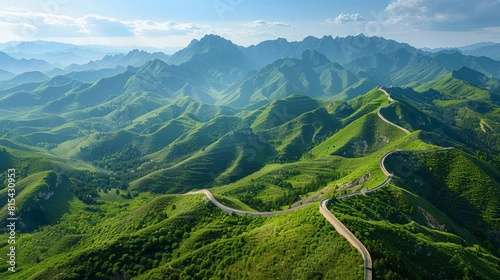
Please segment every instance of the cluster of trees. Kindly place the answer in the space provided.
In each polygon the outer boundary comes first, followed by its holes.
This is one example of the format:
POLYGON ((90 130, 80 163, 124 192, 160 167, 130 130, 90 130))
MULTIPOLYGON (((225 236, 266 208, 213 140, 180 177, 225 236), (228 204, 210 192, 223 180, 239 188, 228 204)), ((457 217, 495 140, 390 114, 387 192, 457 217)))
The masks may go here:
POLYGON ((415 175, 421 178, 426 183, 415 191, 427 199, 469 231, 482 239, 486 239, 499 245, 498 240, 486 233, 492 230, 495 231, 500 229, 500 224, 498 221, 500 205, 500 190, 497 186, 495 180, 488 174, 497 174, 497 172, 485 172, 463 153, 457 151, 453 152, 426 154, 418 154, 413 157, 421 163, 421 168, 416 170, 415 175), (445 162, 448 164, 441 164, 445 162))
POLYGON ((107 153, 101 149, 96 149, 90 152, 89 159, 92 160, 93 164, 102 168, 118 172, 125 173, 130 170, 140 165, 142 157, 142 154, 137 147, 135 147, 132 143, 128 143, 121 149, 107 153))
MULTIPOLYGON (((153 221, 154 229, 145 234, 133 233, 126 229, 120 229, 130 234, 119 234, 113 241, 107 240, 94 240, 95 244, 92 249, 82 251, 67 261, 67 266, 50 269, 40 276, 50 278, 48 274, 61 273, 61 268, 66 275, 65 279, 108 279, 112 278, 129 279, 145 273, 155 268, 162 267, 170 272, 164 275, 172 275, 176 279, 208 279, 224 275, 224 269, 234 261, 246 253, 242 249, 246 239, 239 236, 244 232, 250 231, 263 223, 264 219, 245 216, 231 216, 217 209, 211 204, 207 203, 195 210, 196 215, 188 215, 172 218, 168 218, 163 211, 148 211, 148 217, 141 217, 153 221)), ((151 223, 141 223, 138 228, 134 231, 148 227, 151 223)), ((136 229, 136 224, 128 226, 136 229)))
POLYGON ((65 174, 72 179, 73 186, 72 189, 73 193, 77 196, 78 199, 87 204, 95 204, 98 197, 99 197, 98 192, 102 191, 106 193, 112 189, 116 189, 127 190, 128 186, 128 183, 118 176, 114 175, 110 175, 102 173, 97 172, 93 172, 86 170, 68 170, 65 174))
POLYGON ((318 190, 326 186, 331 182, 346 176, 345 172, 340 172, 336 170, 331 171, 326 174, 318 174, 309 182, 301 186, 294 186, 288 179, 301 173, 295 169, 291 169, 285 171, 281 170, 272 174, 271 173, 271 178, 260 180, 264 183, 252 183, 245 187, 231 193, 244 203, 251 206, 256 209, 263 211, 281 210, 284 206, 290 206, 294 203, 300 200, 301 196, 318 190), (284 192, 281 196, 266 200, 256 197, 270 185, 277 186, 284 192))

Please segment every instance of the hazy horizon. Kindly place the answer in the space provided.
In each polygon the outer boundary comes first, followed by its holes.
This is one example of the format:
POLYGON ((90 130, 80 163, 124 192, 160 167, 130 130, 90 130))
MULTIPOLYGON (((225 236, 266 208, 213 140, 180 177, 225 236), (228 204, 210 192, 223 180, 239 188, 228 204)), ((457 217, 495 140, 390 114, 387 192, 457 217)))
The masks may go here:
POLYGON ((343 37, 362 33, 368 36, 376 36, 403 42, 419 48, 459 47, 481 42, 500 42, 500 20, 496 15, 500 13, 500 2, 491 0, 481 1, 432 1, 428 0, 410 1, 351 1, 347 2, 327 1, 316 1, 313 5, 296 0, 292 1, 277 0, 271 3, 264 1, 227 0, 199 1, 190 0, 181 2, 152 0, 148 4, 113 0, 104 2, 55 0, 34 2, 27 0, 16 1, 6 0, 0 11, 0 29, 3 35, 0 42, 41 40, 82 45, 97 45, 147 47, 174 50, 187 46, 192 39, 199 39, 207 34, 219 35, 241 46, 249 46, 263 41, 284 38, 290 41, 300 41, 307 36, 322 37, 326 35, 343 37))
MULTIPOLYGON (((185 45, 176 47, 171 47, 167 46, 163 47, 155 47, 139 45, 123 45, 101 44, 77 44, 64 42, 41 40, 43 39, 36 39, 38 40, 14 41, 0 43, 0 52, 10 47, 14 47, 18 44, 23 43, 34 43, 38 42, 49 43, 56 43, 67 44, 75 46, 82 47, 104 48, 103 51, 114 52, 129 52, 136 49, 141 51, 156 52, 162 52, 169 55, 174 54, 174 53, 187 47, 189 43, 185 45)), ((474 42, 470 44, 454 46, 432 47, 419 47, 412 45, 417 48, 424 49, 457 49, 479 44, 495 44, 499 42, 487 41, 483 41, 479 42, 474 42)), ((307 37, 297 40, 288 40, 287 38, 277 37, 278 38, 260 41, 253 44, 241 45, 231 40, 231 42, 239 46, 246 47, 259 44, 259 43, 270 40, 284 39, 290 42, 298 42, 302 41, 307 37)), ((323 37, 332 36, 333 38, 338 37, 357 36, 361 34, 355 34, 357 35, 338 36, 330 35, 326 35, 315 37, 320 39, 323 37)), ((199 40, 207 35, 219 35, 217 34, 204 34, 203 36, 191 39, 194 40, 199 40)), ((380 37, 391 40, 395 39, 386 38, 382 36, 368 36, 371 37, 380 37)), ((408 43, 401 41, 395 40, 400 43, 408 43)))

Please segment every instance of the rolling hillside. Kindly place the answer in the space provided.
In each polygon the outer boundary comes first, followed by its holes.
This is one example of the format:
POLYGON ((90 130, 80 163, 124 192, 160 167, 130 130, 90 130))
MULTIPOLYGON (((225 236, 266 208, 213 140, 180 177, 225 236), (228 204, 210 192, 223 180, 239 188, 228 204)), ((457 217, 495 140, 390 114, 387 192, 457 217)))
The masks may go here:
MULTIPOLYGON (((19 219, 16 238, 17 274, 9 274, 7 261, 0 264, 0 279, 360 279, 365 267, 360 256, 318 211, 319 202, 330 200, 329 210, 363 243, 371 256, 374 279, 500 279, 500 145, 500 87, 498 62, 447 51, 428 53, 395 41, 361 35, 342 38, 324 37, 291 42, 281 39, 247 47, 238 46, 220 36, 208 35, 170 56, 139 51, 107 57, 69 73, 25 72, 0 83, 0 209, 0 219, 8 215, 9 183, 16 182, 16 214, 19 219), (228 214, 195 190, 208 189, 222 205, 251 212, 261 212, 261 216, 228 214), (113 69, 90 70, 94 65, 113 69), (9 178, 9 169, 15 169, 15 178, 9 178)), ((11 244, 0 242, 0 252, 9 252, 11 244)), ((0 232, 8 234, 6 226, 0 232)))

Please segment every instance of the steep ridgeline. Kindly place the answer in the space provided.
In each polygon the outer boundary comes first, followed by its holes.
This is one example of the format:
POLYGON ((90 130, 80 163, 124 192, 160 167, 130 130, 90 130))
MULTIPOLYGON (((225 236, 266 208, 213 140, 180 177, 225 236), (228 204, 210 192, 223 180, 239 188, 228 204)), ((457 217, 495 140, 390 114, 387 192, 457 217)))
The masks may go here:
POLYGON ((354 36, 340 37, 325 36, 321 38, 310 36, 301 41, 290 42, 282 38, 262 42, 256 45, 253 45, 246 48, 240 47, 244 54, 259 66, 263 67, 279 59, 288 58, 300 58, 305 50, 314 50, 325 55, 331 61, 344 65, 358 58, 382 52, 392 51, 402 48, 412 51, 416 51, 416 49, 406 44, 379 37, 369 37, 362 34, 354 36))
POLYGON ((346 65, 346 69, 354 73, 364 73, 379 84, 395 86, 412 86, 431 81, 440 77, 459 67, 465 66, 494 77, 499 78, 500 61, 496 61, 485 57, 476 57, 463 55, 460 52, 446 51, 435 53, 426 53, 422 51, 413 51, 403 48, 387 52, 380 52, 370 56, 365 56, 357 59, 346 65))
MULTIPOLYGON (((6 80, 0 83, 0 89, 5 92, 1 96, 20 94, 22 98, 32 99, 27 105, 39 105, 61 112, 87 109, 109 101, 120 95, 124 99, 135 99, 131 95, 147 95, 148 101, 163 104, 177 97, 190 96, 204 103, 224 105, 240 108, 254 109, 266 102, 287 97, 293 94, 300 94, 319 99, 349 100, 363 94, 378 85, 397 86, 416 86, 435 80, 459 67, 465 66, 493 77, 498 77, 500 62, 484 57, 467 56, 457 52, 448 51, 429 53, 417 50, 407 45, 377 37, 355 36, 340 38, 325 37, 321 39, 309 37, 300 42, 268 41, 246 48, 237 46, 230 41, 215 35, 207 35, 199 40, 194 40, 185 48, 170 56, 162 54, 135 50, 125 54, 109 55, 100 60, 92 61, 85 65, 73 65, 63 70, 46 71, 46 68, 27 67, 24 71, 31 71, 8 81, 16 73, 0 67, 6 80), (62 75, 80 84, 60 94, 61 101, 53 96, 49 98, 39 96, 38 89, 42 82, 62 75), (340 59, 334 55, 339 47, 349 54, 350 59, 340 59), (265 60, 265 65, 258 62, 265 60)), ((14 65, 7 59, 5 54, 6 65, 14 65)), ((10 106, 19 102, 8 100, 10 106)), ((23 108, 31 113, 34 108, 23 108)))
POLYGON ((245 75, 249 71, 258 68, 249 58, 245 56, 237 46, 230 41, 216 35, 206 35, 200 40, 193 40, 186 48, 175 53, 169 58, 169 64, 177 65, 181 65, 199 73, 215 83, 216 88, 221 91, 226 87, 245 75))
POLYGON ((50 72, 50 74, 55 75, 55 74, 59 75, 74 72, 91 70, 110 69, 120 67, 124 68, 128 66, 139 67, 152 60, 158 59, 164 62, 168 62, 169 56, 159 52, 155 53, 151 53, 144 51, 136 49, 124 54, 107 55, 101 59, 89 62, 85 64, 81 65, 73 64, 66 67, 62 70, 55 70, 50 72))
POLYGON ((496 44, 492 43, 480 47, 468 50, 461 51, 465 54, 475 56, 484 56, 492 58, 492 59, 500 61, 500 44, 496 43, 496 44))
POLYGON ((324 55, 315 51, 306 51, 302 53, 301 59, 287 58, 278 60, 258 71, 255 75, 247 76, 239 82, 230 87, 223 92, 223 98, 219 103, 234 107, 242 107, 263 101, 282 99, 293 94, 298 94, 307 95, 313 98, 320 99, 345 99, 344 92, 349 92, 349 96, 356 96, 376 86, 376 84, 370 80, 356 75, 346 69, 337 63, 333 63, 327 59, 324 55))
MULTIPOLYGON (((25 58, 18 59, 14 58, 3 52, 0 52, 0 69, 7 72, 7 73, 20 74, 31 71, 46 71, 54 68, 55 67, 45 61, 38 59, 23 59, 25 58)), ((6 74, 4 71, 4 75, 6 74)))
POLYGON ((464 149, 474 150, 483 158, 498 166, 498 154, 500 150, 499 136, 500 130, 500 120, 498 113, 500 102, 500 83, 498 79, 490 78, 479 72, 466 67, 461 67, 437 79, 413 88, 390 88, 386 89, 393 97, 400 101, 401 108, 395 107, 385 109, 385 114, 395 120, 398 124, 410 129, 422 129, 435 132, 442 135, 433 141, 441 145, 446 141, 455 141, 461 143, 464 149))

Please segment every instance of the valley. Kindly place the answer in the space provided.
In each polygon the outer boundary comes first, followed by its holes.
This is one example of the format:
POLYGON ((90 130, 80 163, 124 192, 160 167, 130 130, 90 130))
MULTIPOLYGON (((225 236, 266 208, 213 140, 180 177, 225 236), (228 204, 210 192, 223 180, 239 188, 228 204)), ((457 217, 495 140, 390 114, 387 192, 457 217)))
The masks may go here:
MULTIPOLYGON (((362 35, 357 36, 309 38, 291 43, 281 38, 243 48, 218 35, 207 35, 171 55, 135 50, 125 54, 107 54, 103 58, 55 68, 41 56, 22 62, 17 58, 0 57, 9 62, 0 84, 0 217, 8 219, 8 169, 16 169, 17 271, 13 277, 6 262, 0 263, 0 279, 360 279, 497 279, 500 273, 500 62, 488 57, 478 57, 456 50, 429 52, 396 41, 362 35), (366 41, 362 50, 355 42, 366 41)), ((1 240, 0 251, 7 251, 11 245, 1 240)))

